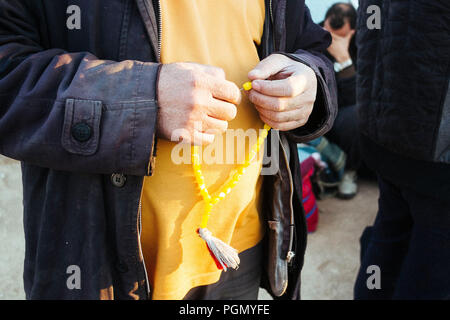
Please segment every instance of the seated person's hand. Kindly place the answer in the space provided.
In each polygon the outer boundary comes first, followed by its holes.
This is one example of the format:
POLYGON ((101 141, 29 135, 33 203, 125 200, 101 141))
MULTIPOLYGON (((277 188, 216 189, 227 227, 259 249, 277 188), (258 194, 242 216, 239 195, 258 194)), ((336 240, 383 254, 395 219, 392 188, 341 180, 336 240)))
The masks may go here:
POLYGON ((327 49, 330 55, 333 56, 338 63, 342 63, 350 59, 351 57, 349 50, 350 44, 353 37, 356 31, 350 29, 349 25, 347 25, 338 30, 334 30, 330 25, 328 21, 325 21, 324 28, 325 30, 329 31, 332 37, 332 41, 331 45, 327 49))

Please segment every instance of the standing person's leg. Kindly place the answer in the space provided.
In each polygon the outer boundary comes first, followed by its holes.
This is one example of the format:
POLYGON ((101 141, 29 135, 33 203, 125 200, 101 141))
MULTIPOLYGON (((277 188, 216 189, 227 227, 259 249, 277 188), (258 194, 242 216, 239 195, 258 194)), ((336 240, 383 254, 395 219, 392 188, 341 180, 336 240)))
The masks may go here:
POLYGON ((440 199, 430 197, 416 191, 406 190, 404 193, 408 200, 411 210, 414 222, 414 226, 408 253, 404 261, 394 295, 394 299, 450 299, 450 199, 440 199))
POLYGON ((404 259, 407 253, 413 224, 409 206, 402 194, 401 190, 389 182, 379 176, 379 186, 380 190, 379 205, 379 210, 367 243, 362 254, 361 266, 355 283, 354 294, 355 299, 391 299, 395 291, 396 285, 404 259), (367 281, 371 274, 367 272, 368 267, 373 265, 380 268, 381 289, 369 289, 367 285, 367 281))

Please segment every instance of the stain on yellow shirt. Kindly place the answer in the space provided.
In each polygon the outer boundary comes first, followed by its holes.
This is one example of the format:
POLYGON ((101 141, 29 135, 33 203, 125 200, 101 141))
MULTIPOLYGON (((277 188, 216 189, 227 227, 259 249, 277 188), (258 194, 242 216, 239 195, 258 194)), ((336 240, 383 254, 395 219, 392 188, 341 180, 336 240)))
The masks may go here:
MULTIPOLYGON (((142 234, 141 238, 144 256, 152 292, 152 299, 182 299, 191 288, 213 283, 219 280, 221 272, 216 266, 205 245, 196 232, 201 220, 203 201, 196 184, 191 165, 173 163, 171 156, 175 143, 161 139, 158 143, 156 167, 154 176, 145 178, 142 199, 142 234)), ((162 38, 161 59, 162 63, 183 62, 193 62, 221 67, 225 71, 227 80, 232 81, 239 86, 248 81, 247 74, 259 61, 256 45, 261 41, 265 13, 264 0, 230 0, 226 1, 200 0, 161 0, 162 22, 162 38)), ((263 238, 263 229, 260 218, 261 158, 251 164, 239 183, 226 198, 214 207, 208 226, 213 235, 228 243, 241 252, 256 245, 263 238)), ((259 130, 263 125, 255 109, 244 94, 236 118, 229 123, 229 129, 252 129, 259 130)), ((208 164, 203 163, 202 167, 208 189, 212 195, 223 185, 237 164, 208 164)), ((226 156, 235 152, 236 148, 226 148, 225 143, 222 150, 226 156)))

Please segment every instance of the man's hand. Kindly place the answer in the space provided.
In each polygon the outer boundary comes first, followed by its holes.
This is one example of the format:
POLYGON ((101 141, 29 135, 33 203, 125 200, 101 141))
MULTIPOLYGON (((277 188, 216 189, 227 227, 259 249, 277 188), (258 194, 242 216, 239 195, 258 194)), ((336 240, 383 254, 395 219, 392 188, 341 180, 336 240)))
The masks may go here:
POLYGON ((252 82, 252 89, 249 93, 249 99, 255 106, 259 113, 262 120, 273 128, 283 131, 295 129, 306 124, 311 113, 316 98, 317 86, 317 79, 313 70, 304 64, 293 60, 281 54, 273 54, 260 62, 253 70, 249 72, 248 77, 252 82))
POLYGON ((181 141, 196 145, 213 143, 215 133, 224 132, 228 126, 228 122, 236 117, 237 110, 236 106, 241 101, 241 94, 239 88, 233 83, 226 80, 224 71, 220 68, 192 63, 174 63, 163 65, 160 73, 158 85, 158 101, 160 109, 158 114, 157 135, 162 138, 174 141, 181 141))

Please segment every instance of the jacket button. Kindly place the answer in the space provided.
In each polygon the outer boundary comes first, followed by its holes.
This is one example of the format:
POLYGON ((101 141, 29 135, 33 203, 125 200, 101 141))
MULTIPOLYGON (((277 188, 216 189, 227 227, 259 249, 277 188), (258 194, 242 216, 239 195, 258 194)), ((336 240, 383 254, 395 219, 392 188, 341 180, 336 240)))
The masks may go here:
POLYGON ((116 265, 116 269, 121 273, 126 273, 128 270, 128 268, 126 264, 122 261, 118 261, 116 265))
POLYGON ((92 134, 92 130, 90 126, 86 123, 85 122, 81 122, 72 126, 71 133, 74 139, 80 142, 84 142, 88 141, 91 138, 92 134))
POLYGON ((119 188, 123 187, 125 185, 126 181, 126 176, 122 174, 121 174, 116 173, 111 175, 111 181, 113 185, 119 188))

